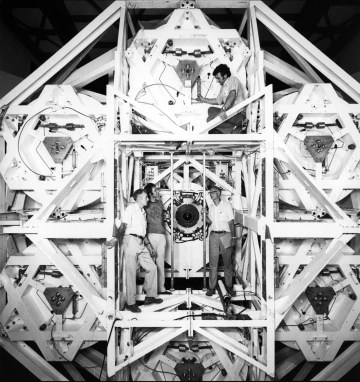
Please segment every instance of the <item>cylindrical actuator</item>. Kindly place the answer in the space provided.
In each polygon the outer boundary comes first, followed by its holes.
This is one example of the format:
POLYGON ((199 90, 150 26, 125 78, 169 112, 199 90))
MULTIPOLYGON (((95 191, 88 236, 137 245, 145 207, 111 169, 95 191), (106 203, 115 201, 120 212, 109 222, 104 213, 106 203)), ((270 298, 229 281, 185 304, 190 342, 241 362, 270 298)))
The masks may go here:
POLYGON ((196 81, 197 83, 197 95, 200 96, 201 94, 201 80, 200 76, 198 76, 196 81))

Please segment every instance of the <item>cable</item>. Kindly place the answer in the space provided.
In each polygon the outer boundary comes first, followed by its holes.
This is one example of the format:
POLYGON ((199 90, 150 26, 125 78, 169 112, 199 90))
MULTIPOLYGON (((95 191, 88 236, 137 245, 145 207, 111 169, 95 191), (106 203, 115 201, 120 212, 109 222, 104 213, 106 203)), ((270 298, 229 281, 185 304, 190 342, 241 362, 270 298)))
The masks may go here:
POLYGON ((295 305, 292 305, 292 306, 296 311, 299 315, 300 318, 301 316, 301 315, 299 311, 298 310, 295 305))
POLYGON ((334 305, 337 298, 338 294, 336 294, 333 302, 327 314, 327 318, 330 318, 328 316, 330 313, 334 305))
MULTIPOLYGON (((20 142, 21 136, 24 130, 26 125, 31 119, 49 109, 51 109, 51 107, 48 107, 35 114, 28 119, 27 119, 19 132, 18 141, 18 150, 19 156, 25 166, 32 172, 39 176, 51 176, 53 173, 50 169, 51 175, 46 175, 40 174, 31 169, 25 162, 21 154, 20 147, 20 142)), ((39 144, 40 146, 40 143, 39 144)), ((37 152, 37 149, 36 150, 37 152)))
POLYGON ((275 171, 279 174, 282 175, 287 175, 291 173, 291 171, 289 170, 286 172, 279 172, 277 168, 274 166, 275 171))
POLYGON ((169 85, 161 83, 153 83, 155 84, 151 84, 144 87, 140 89, 136 96, 135 97, 135 101, 137 101, 137 98, 140 92, 144 91, 145 89, 153 86, 161 86, 168 87, 174 90, 178 93, 184 96, 185 96, 184 94, 179 91, 175 88, 169 85))
POLYGON ((94 120, 94 118, 79 111, 70 107, 66 106, 65 107, 65 108, 70 109, 76 112, 77 113, 82 115, 92 120, 94 120))
POLYGON ((139 361, 142 365, 151 370, 159 373, 165 373, 173 375, 177 377, 179 376, 177 374, 165 371, 162 371, 154 369, 151 368, 142 362, 140 358, 139 361))
POLYGON ((215 316, 225 317, 225 315, 224 314, 212 313, 201 313, 203 314, 191 315, 184 316, 174 319, 176 320, 180 320, 185 318, 196 317, 201 317, 205 315, 206 316, 210 315, 215 316))
POLYGON ((112 332, 115 324, 117 321, 121 321, 120 320, 119 318, 115 318, 115 319, 112 325, 109 336, 107 339, 107 343, 108 343, 111 337, 112 332))
POLYGON ((101 380, 101 377, 103 369, 105 362, 106 355, 104 353, 104 357, 103 360, 100 374, 98 380, 101 380))
POLYGON ((337 150, 337 145, 335 149, 335 150, 329 165, 328 166, 327 170, 328 172, 331 165, 337 150))
MULTIPOLYGON (((54 321, 54 323, 51 330, 51 336, 50 340, 53 344, 54 348, 59 355, 67 361, 69 362, 73 362, 68 359, 62 354, 60 353, 56 347, 55 340, 53 337, 53 330, 56 323, 54 321)), ((89 367, 85 367, 81 365, 78 364, 76 365, 84 369, 90 369, 100 367, 96 365, 89 367)), ((105 356, 104 354, 104 358, 105 360, 105 356)), ((66 319, 65 320, 66 322, 66 319)))
MULTIPOLYGON (((163 62, 162 62, 164 66, 164 68, 160 76, 159 75, 159 80, 162 85, 164 85, 162 81, 161 82, 161 78, 166 68, 166 64, 163 62)), ((174 101, 174 104, 176 104, 176 100, 175 99, 170 93, 167 89, 165 85, 164 87, 165 89, 170 96, 174 101)))
POLYGON ((161 369, 165 380, 166 382, 166 379, 164 371, 162 365, 162 363, 160 363, 161 369))
POLYGON ((213 377, 211 381, 213 381, 218 375, 221 371, 219 367, 217 368, 219 368, 219 372, 213 377))
POLYGON ((157 105, 142 101, 138 101, 139 103, 146 104, 153 106, 156 108, 167 117, 170 121, 176 125, 177 125, 167 114, 158 107, 157 106, 157 105))
MULTIPOLYGON (((211 81, 210 85, 206 93, 204 98, 206 98, 206 97, 208 93, 211 88, 213 81, 215 77, 213 77, 211 81)), ((210 66, 211 68, 211 63, 210 66)))
POLYGON ((42 160, 43 162, 47 167, 51 173, 50 177, 55 178, 51 176, 53 173, 53 171, 51 169, 44 160, 38 151, 38 149, 40 145, 42 142, 40 142, 38 146, 37 146, 35 150, 36 150, 37 153, 42 160))

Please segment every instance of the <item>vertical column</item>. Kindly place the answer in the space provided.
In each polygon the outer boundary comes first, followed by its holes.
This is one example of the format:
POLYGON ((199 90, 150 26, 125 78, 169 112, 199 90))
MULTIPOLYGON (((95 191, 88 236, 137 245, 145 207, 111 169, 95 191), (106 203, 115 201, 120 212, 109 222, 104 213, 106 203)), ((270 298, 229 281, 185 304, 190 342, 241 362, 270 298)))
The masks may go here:
MULTIPOLYGON (((273 97, 272 86, 268 86, 265 91, 265 135, 266 139, 265 144, 266 149, 265 172, 265 193, 266 191, 265 208, 266 214, 265 219, 268 231, 271 235, 272 226, 274 221, 274 173, 273 169, 274 157, 274 151, 273 147, 274 143, 273 116, 273 97)), ((274 299, 274 244, 271 237, 267 237, 265 236, 266 260, 266 290, 267 312, 267 347, 266 351, 267 355, 267 361, 268 373, 270 376, 274 376, 275 368, 275 322, 274 299)))
MULTIPOLYGON (((6 247, 6 235, 0 235, 0 273, 4 267, 6 263, 7 248, 6 247)), ((0 213, 6 212, 6 207, 5 203, 6 199, 6 188, 5 181, 0 173, 0 213)), ((0 288, 0 314, 5 307, 6 301, 6 293, 4 288, 0 288)), ((5 156, 5 141, 3 137, 0 137, 0 164, 5 156)), ((0 234, 2 229, 0 225, 0 234)))
MULTIPOLYGON (((115 116, 115 104, 113 87, 107 85, 107 121, 105 133, 106 135, 106 147, 110 148, 106 151, 106 174, 105 178, 106 184, 106 202, 105 206, 106 216, 106 223, 109 227, 108 238, 109 240, 113 235, 114 213, 114 138, 115 116)), ((112 249, 107 249, 107 333, 108 342, 107 355, 107 359, 108 375, 112 375, 115 364, 115 356, 116 340, 115 329, 112 329, 116 315, 116 296, 115 263, 115 251, 113 247, 112 249), (111 330, 112 331, 110 339, 109 337, 111 330)))
MULTIPOLYGON (((120 12, 120 18, 118 38, 117 47, 115 54, 115 66, 114 85, 115 89, 127 95, 128 87, 128 79, 129 71, 127 62, 124 55, 126 49, 127 35, 127 29, 126 16, 127 10, 125 1, 123 1, 123 5, 120 12)), ((120 117, 121 133, 126 134, 132 134, 132 128, 130 123, 131 117, 131 105, 121 100, 117 100, 117 104, 119 105, 120 109, 120 117)), ((126 192, 123 193, 126 195, 126 192)))
POLYGON ((243 211, 242 201, 241 196, 241 188, 242 178, 241 174, 242 170, 241 157, 241 152, 237 151, 232 153, 236 156, 235 160, 235 164, 234 169, 235 177, 234 175, 235 181, 234 187, 235 189, 235 193, 233 197, 233 205, 234 209, 243 211))

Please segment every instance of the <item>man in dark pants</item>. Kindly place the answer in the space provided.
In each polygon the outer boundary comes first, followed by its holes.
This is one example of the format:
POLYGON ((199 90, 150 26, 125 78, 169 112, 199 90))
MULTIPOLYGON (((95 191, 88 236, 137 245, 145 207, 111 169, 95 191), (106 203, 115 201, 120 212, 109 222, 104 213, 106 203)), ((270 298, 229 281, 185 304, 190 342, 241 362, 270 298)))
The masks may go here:
POLYGON ((240 134, 246 132, 246 126, 243 126, 243 122, 246 118, 246 112, 243 110, 227 120, 226 111, 245 100, 245 94, 244 89, 237 77, 231 75, 229 67, 225 64, 221 64, 214 69, 213 74, 218 83, 222 86, 217 97, 213 99, 205 98, 198 94, 198 101, 214 105, 224 105, 220 108, 216 107, 210 107, 208 110, 208 114, 207 123, 218 116, 226 122, 209 131, 209 134, 240 134))
POLYGON ((210 196, 213 202, 213 203, 209 205, 209 212, 206 216, 206 222, 210 224, 209 253, 210 274, 209 275, 209 288, 206 294, 207 296, 211 296, 214 294, 217 282, 218 274, 218 265, 220 251, 223 259, 225 286, 227 291, 231 296, 235 296, 237 294, 233 289, 232 274, 232 256, 233 248, 236 244, 234 217, 233 210, 231 204, 220 199, 221 189, 214 185, 210 190, 210 196), (226 249, 220 237, 228 235, 231 234, 231 245, 226 249))
MULTIPOLYGON (((154 261, 157 265, 158 285, 158 293, 161 294, 171 295, 171 291, 166 291, 165 286, 165 269, 164 265, 165 257, 166 244, 165 229, 163 225, 164 217, 164 207, 159 192, 159 190, 154 183, 148 183, 144 189, 148 194, 149 200, 148 204, 144 208, 146 213, 147 223, 147 237, 154 251, 154 261)), ((144 286, 145 290, 146 286, 144 286)))

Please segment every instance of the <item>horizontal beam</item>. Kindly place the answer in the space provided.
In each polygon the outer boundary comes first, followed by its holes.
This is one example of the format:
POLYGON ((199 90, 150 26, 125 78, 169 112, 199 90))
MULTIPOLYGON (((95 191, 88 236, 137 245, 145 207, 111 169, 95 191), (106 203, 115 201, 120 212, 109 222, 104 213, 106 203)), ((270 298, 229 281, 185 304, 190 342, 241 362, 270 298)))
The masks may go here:
POLYGON ((343 233, 343 228, 339 224, 333 223, 326 223, 303 221, 305 222, 276 222, 271 225, 271 236, 275 238, 277 237, 282 238, 339 238, 343 233))
MULTIPOLYGON (((144 9, 167 8, 176 9, 180 8, 179 3, 181 2, 178 0, 126 0, 126 2, 128 9, 144 9)), ((219 9, 228 8, 247 8, 250 0, 196 0, 195 8, 221 8, 219 9)))
MULTIPOLYGON (((332 188, 336 187, 336 185, 339 181, 336 179, 332 180, 317 180, 316 183, 320 188, 325 189, 331 190, 332 188)), ((342 183, 343 190, 353 190, 360 189, 360 180, 347 180, 342 183)), ((280 179, 280 184, 279 189, 282 190, 294 190, 296 186, 289 180, 280 179)))
POLYGON ((67 223, 34 223, 34 226, 28 227, 13 226, 4 228, 4 233, 11 234, 26 234, 41 233, 42 238, 69 238, 67 239, 76 238, 80 239, 91 238, 109 238, 111 235, 113 225, 104 223, 89 223, 85 222, 81 223, 76 223, 71 222, 67 223))
POLYGON ((235 222, 240 224, 245 227, 255 232, 259 235, 263 235, 264 234, 265 224, 264 220, 261 218, 250 216, 239 211, 235 211, 235 222))
MULTIPOLYGON (((192 133, 190 137, 192 142, 200 143, 225 142, 230 143, 234 145, 244 143, 248 144, 252 142, 257 145, 266 139, 265 135, 261 134, 235 134, 237 135, 229 134, 196 134, 192 133)), ((141 141, 138 134, 114 134, 114 140, 126 144, 140 144, 140 140, 142 144, 146 144, 146 142, 164 143, 165 142, 181 142, 186 140, 183 140, 189 136, 184 134, 187 132, 184 130, 183 138, 173 134, 147 134, 141 135, 141 141)))

